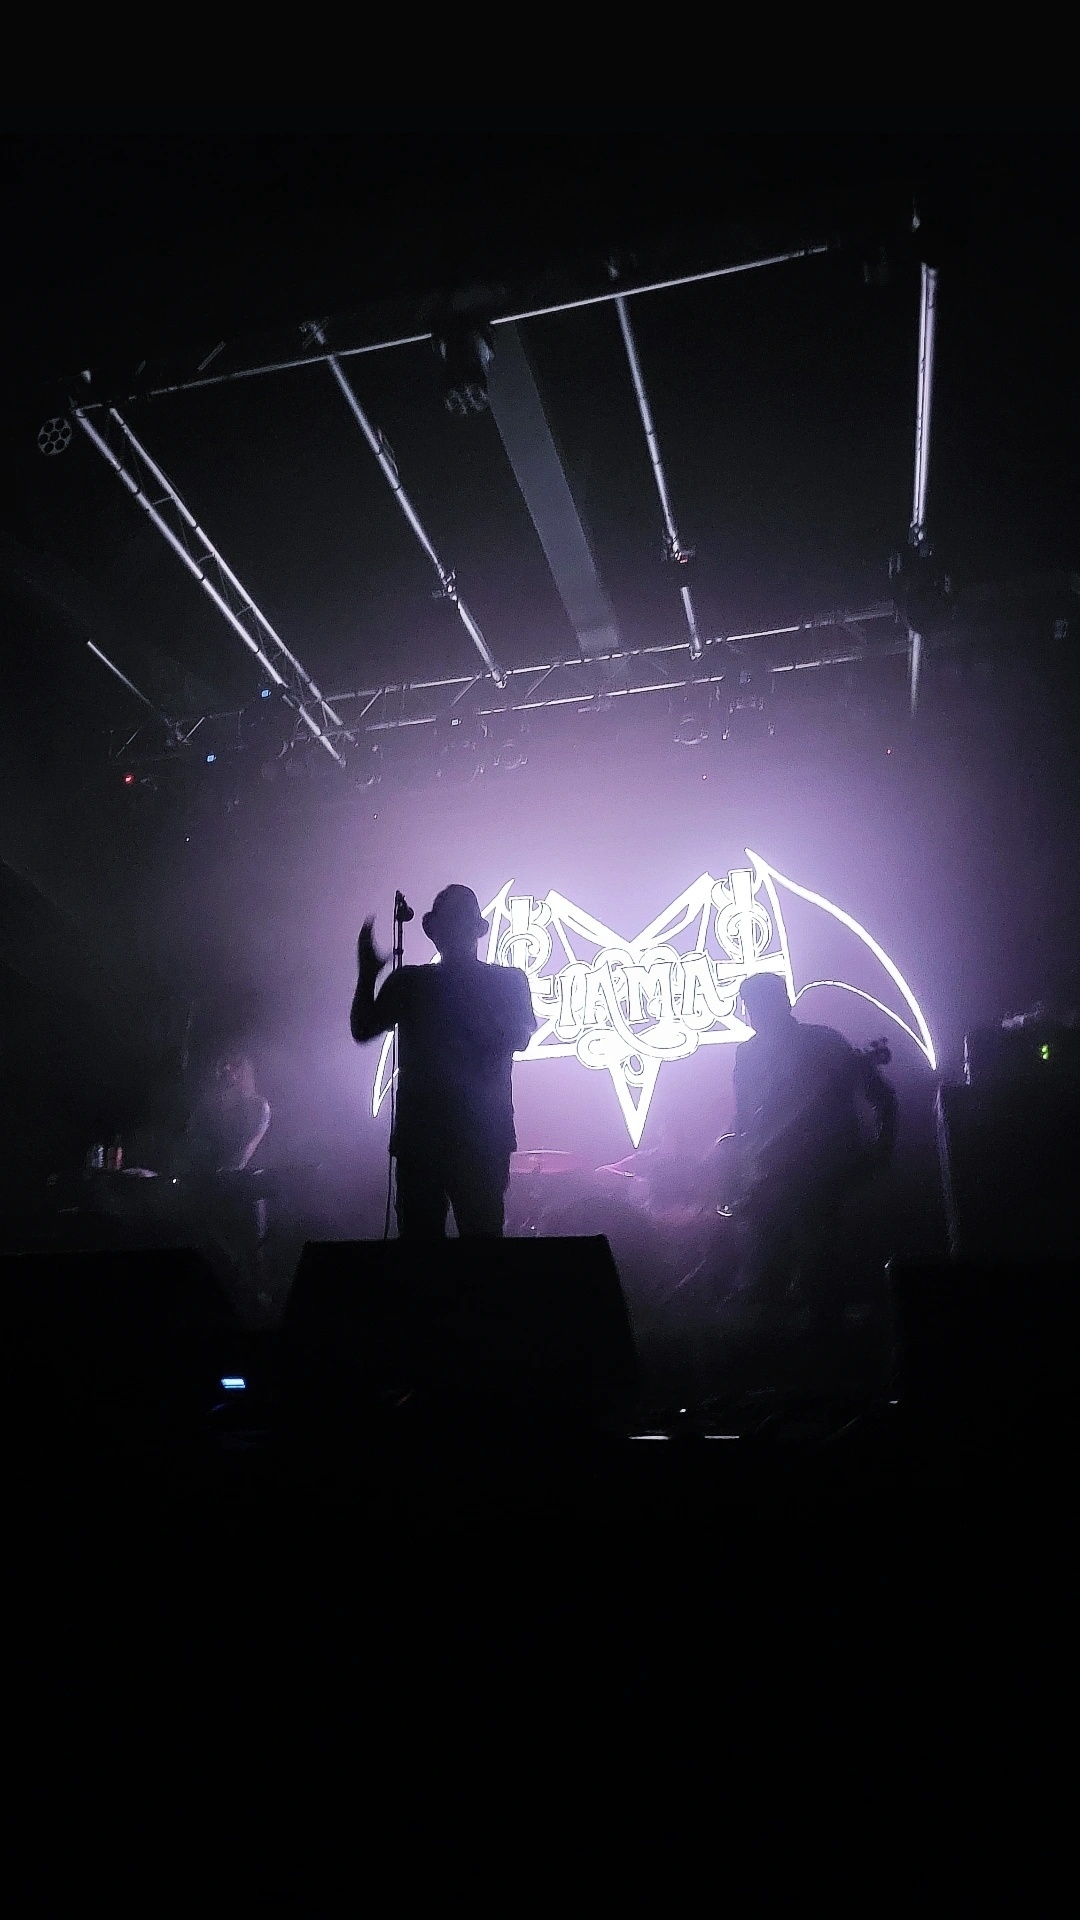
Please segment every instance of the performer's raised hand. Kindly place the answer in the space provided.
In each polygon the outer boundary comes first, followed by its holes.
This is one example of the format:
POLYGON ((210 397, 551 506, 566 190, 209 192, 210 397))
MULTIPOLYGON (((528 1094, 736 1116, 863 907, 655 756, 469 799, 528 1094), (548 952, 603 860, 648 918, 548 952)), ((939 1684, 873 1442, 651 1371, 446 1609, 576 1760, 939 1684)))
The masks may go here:
POLYGON ((374 916, 370 916, 364 921, 358 937, 357 949, 358 965, 361 972, 365 973, 376 974, 386 966, 389 956, 380 953, 375 943, 373 934, 374 916))

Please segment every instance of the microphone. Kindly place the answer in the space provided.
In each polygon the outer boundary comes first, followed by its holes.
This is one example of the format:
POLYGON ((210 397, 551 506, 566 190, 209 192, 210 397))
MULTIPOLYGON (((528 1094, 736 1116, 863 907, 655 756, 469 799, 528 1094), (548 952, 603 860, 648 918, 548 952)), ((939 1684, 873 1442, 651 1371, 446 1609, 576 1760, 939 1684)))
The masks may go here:
POLYGON ((402 892, 398 890, 395 895, 394 918, 397 923, 402 924, 410 922, 414 917, 414 912, 408 904, 402 892))

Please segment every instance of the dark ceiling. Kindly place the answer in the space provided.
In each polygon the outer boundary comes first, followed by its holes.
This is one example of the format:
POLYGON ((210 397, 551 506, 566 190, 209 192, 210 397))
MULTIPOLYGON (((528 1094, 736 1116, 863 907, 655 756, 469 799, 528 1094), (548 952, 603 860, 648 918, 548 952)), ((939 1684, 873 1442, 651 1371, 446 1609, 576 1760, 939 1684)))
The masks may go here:
MULTIPOLYGON (((337 315, 356 338, 381 338, 471 287, 504 311, 541 285, 559 297, 598 285, 611 258, 628 279, 657 277, 828 241, 826 255, 635 302, 639 345, 682 532, 698 552, 693 589, 709 635, 880 598, 910 515, 918 265, 910 230, 916 205, 942 273, 929 517, 937 546, 961 579, 1076 565, 1075 208, 1066 138, 1018 115, 1004 126, 932 112, 901 138, 848 121, 840 134, 806 124, 767 138, 753 109, 711 139, 649 115, 503 117, 464 139, 449 116, 387 113, 364 125, 306 108, 243 114, 165 109, 105 140, 69 121, 63 138, 42 141, 31 118, 7 117, 1 200, 12 296, 3 319, 15 396, 4 427, 4 502, 11 702, 28 714, 45 698, 67 714, 67 744, 127 718, 130 698, 84 651, 88 620, 129 675, 168 705, 252 699, 259 672, 86 442, 45 461, 34 446, 41 419, 64 408, 74 374, 91 368, 102 390, 127 392, 144 360, 181 378, 225 340, 233 361, 297 352, 303 320, 337 315)), ((475 659, 324 368, 310 369, 132 404, 128 417, 285 639, 329 689, 472 668, 475 659)), ((356 392, 391 444, 405 483, 504 665, 549 657, 574 638, 490 415, 454 420, 443 410, 431 347, 419 345, 350 362, 356 392)), ((606 306, 530 322, 524 330, 542 396, 627 642, 681 638, 679 601, 660 559, 661 523, 614 315, 606 306)))

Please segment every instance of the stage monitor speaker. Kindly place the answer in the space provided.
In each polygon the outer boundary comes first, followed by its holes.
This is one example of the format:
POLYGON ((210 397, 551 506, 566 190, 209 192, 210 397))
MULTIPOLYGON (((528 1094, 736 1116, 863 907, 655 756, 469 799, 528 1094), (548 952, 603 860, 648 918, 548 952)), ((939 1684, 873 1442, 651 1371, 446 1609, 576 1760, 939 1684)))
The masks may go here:
POLYGON ((904 1409, 951 1429, 969 1445, 1006 1438, 1023 1450, 1031 1440, 1065 1432, 1072 1418, 1077 1266, 1068 1264, 938 1263, 893 1263, 888 1275, 894 1329, 897 1391, 904 1409))
POLYGON ((372 1408, 412 1395, 444 1409, 590 1423, 618 1423, 630 1416, 637 1389, 637 1361, 629 1318, 609 1244, 601 1237, 309 1243, 303 1252, 283 1320, 283 1379, 294 1417, 304 1418, 332 1404, 372 1408))
POLYGON ((955 1257, 970 1260, 1035 1262, 1068 1260, 1080 1254, 1080 1225, 1076 1205, 1077 1140, 1080 1135, 1080 1083, 1063 1080, 1051 1084, 1012 1083, 944 1087, 938 1092, 936 1109, 939 1153, 950 1249, 955 1257))
POLYGON ((237 1336, 230 1307, 208 1263, 193 1249, 132 1250, 0 1254, 3 1318, 0 1371, 9 1419, 30 1448, 114 1445, 136 1451, 168 1432, 175 1434, 207 1415, 222 1374, 230 1367, 237 1336))
POLYGON ((1018 1023, 975 1028, 964 1037, 965 1082, 970 1086, 1017 1085, 1053 1089, 1080 1081, 1080 1027, 1072 1027, 1027 1016, 1018 1023))

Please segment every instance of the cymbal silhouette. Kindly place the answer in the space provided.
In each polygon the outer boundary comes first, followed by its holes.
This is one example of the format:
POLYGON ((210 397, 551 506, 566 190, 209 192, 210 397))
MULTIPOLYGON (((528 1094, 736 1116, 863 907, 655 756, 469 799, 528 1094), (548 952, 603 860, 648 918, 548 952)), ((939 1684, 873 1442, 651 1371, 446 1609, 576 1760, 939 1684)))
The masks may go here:
POLYGON ((510 1170, 512 1175, 545 1176, 592 1171, 590 1163, 576 1154, 560 1150, 538 1149, 516 1151, 511 1158, 510 1170))

